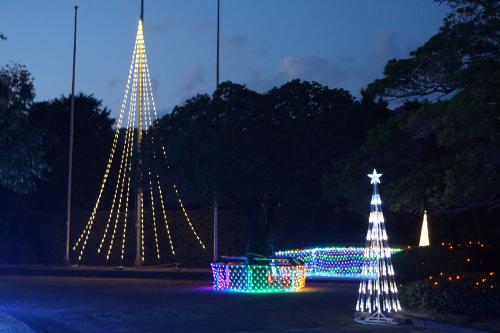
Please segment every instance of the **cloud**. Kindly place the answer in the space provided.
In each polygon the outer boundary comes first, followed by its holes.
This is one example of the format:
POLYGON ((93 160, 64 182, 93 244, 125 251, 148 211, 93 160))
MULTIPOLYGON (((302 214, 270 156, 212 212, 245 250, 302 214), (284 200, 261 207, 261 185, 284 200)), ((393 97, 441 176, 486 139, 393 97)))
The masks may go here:
POLYGON ((151 79, 151 83, 153 91, 155 94, 159 91, 160 85, 159 80, 155 77, 152 76, 151 79))
POLYGON ((297 78, 310 81, 315 81, 333 87, 345 82, 349 79, 348 71, 341 66, 327 59, 313 55, 300 57, 288 56, 281 61, 280 68, 280 73, 289 80, 297 78))
POLYGON ((376 61, 380 61, 385 62, 390 59, 399 57, 403 56, 399 39, 399 35, 397 31, 388 31, 379 35, 373 40, 372 45, 372 49, 371 56, 375 58, 376 61))
POLYGON ((229 50, 237 51, 238 52, 242 51, 249 46, 250 42, 248 37, 243 35, 237 34, 229 36, 225 39, 225 47, 229 50))
POLYGON ((262 43, 256 43, 247 36, 239 34, 233 34, 228 36, 222 41, 221 46, 225 52, 238 55, 245 53, 256 56, 260 56, 264 55, 268 52, 268 48, 262 43))
POLYGON ((108 88, 114 88, 123 84, 123 80, 119 78, 111 78, 113 79, 109 79, 105 84, 105 87, 108 88))
POLYGON ((181 83, 179 89, 180 92, 184 95, 188 95, 194 93, 200 87, 207 82, 207 75, 205 70, 199 65, 192 65, 184 74, 181 79, 181 83))
POLYGON ((195 21, 195 24, 193 25, 192 26, 194 32, 199 33, 205 33, 214 34, 214 38, 215 36, 214 30, 215 31, 213 22, 203 19, 201 20, 195 21))
POLYGON ((170 21, 161 21, 163 22, 159 22, 151 24, 146 26, 146 28, 148 31, 149 32, 156 33, 160 33, 172 30, 174 28, 174 24, 170 21))

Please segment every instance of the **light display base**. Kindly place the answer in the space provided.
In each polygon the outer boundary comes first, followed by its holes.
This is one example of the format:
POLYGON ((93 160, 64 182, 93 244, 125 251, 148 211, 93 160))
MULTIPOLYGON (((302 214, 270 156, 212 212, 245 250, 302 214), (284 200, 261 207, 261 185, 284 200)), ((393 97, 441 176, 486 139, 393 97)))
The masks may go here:
POLYGON ((378 311, 371 314, 360 313, 360 317, 355 317, 354 321, 360 324, 369 325, 399 325, 400 323, 393 318, 389 317, 385 315, 382 312, 378 311), (362 316, 364 315, 369 315, 367 316, 362 316))

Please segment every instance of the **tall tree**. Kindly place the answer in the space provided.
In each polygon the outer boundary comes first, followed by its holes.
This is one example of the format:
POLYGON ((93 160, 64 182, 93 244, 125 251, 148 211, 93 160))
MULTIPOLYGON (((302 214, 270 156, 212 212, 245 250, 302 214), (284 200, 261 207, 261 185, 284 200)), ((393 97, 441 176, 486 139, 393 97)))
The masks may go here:
POLYGON ((326 196, 333 201, 336 185, 345 186, 351 202, 355 202, 362 185, 356 181, 359 176, 375 165, 384 171, 387 177, 386 198, 388 206, 392 211, 404 213, 421 213, 426 208, 433 210, 434 215, 456 216, 456 213, 467 214, 477 222, 486 215, 500 207, 500 197, 497 190, 500 185, 500 119, 499 115, 500 65, 499 2, 458 0, 448 2, 453 10, 445 19, 439 32, 421 47, 411 53, 411 58, 388 61, 383 78, 369 85, 368 91, 388 99, 399 98, 405 102, 385 124, 371 131, 361 149, 349 159, 340 163, 342 171, 339 176, 325 177, 326 196), (445 94, 447 99, 438 101, 435 94, 445 94))
MULTIPOLYGON (((95 200, 95 191, 101 178, 112 140, 114 120, 110 118, 110 112, 107 108, 102 106, 102 102, 93 96, 79 93, 75 98, 75 119, 74 162, 73 181, 74 185, 73 196, 74 208, 88 209, 89 203, 95 200)), ((60 124, 69 124, 70 97, 63 96, 52 100, 34 103, 30 112, 30 122, 34 127, 42 129, 45 133, 45 138, 43 148, 50 171, 46 173, 47 182, 40 186, 39 190, 32 195, 30 207, 40 210, 45 210, 49 208, 53 211, 63 210, 65 206, 67 174, 68 127, 60 124)))
POLYGON ((375 81, 368 86, 368 92, 389 99, 402 99, 424 97, 448 97, 465 88, 488 88, 498 80, 500 69, 498 62, 500 55, 500 6, 499 1, 479 0, 440 0, 436 2, 449 4, 453 10, 446 17, 439 32, 428 40, 424 45, 411 52, 409 58, 389 60, 385 68, 383 78, 375 81))
POLYGON ((224 204, 240 209, 246 216, 251 237, 248 246, 248 252, 266 253, 270 251, 270 234, 277 210, 299 205, 317 205, 321 200, 321 178, 331 171, 333 159, 343 157, 361 144, 368 129, 374 126, 367 118, 381 119, 387 117, 387 110, 384 103, 375 103, 367 95, 360 104, 345 90, 328 88, 318 84, 295 80, 264 94, 259 94, 237 84, 226 82, 221 85, 212 98, 205 95, 194 97, 162 119, 159 128, 162 136, 167 138, 179 149, 171 154, 177 167, 176 174, 181 175, 184 182, 189 182, 192 188, 198 188, 198 193, 212 193, 216 189, 224 204))
POLYGON ((13 64, 0 68, 0 129, 0 182, 0 186, 12 191, 24 193, 35 189, 47 168, 43 155, 42 144, 42 132, 29 123, 29 110, 32 105, 35 94, 32 76, 24 66, 13 64))
MULTIPOLYGON (((46 162, 47 168, 42 171, 43 182, 39 182, 37 187, 33 192, 15 196, 4 196, 1 201, 3 213, 9 212, 10 216, 0 228, 0 236, 2 247, 0 253, 3 260, 16 263, 36 262, 51 263, 61 263, 63 259, 66 193, 68 165, 67 160, 69 112, 70 108, 70 98, 64 96, 53 100, 33 103, 27 115, 29 127, 35 128, 43 134, 41 142, 37 148, 46 162), (13 235, 22 235, 22 237, 13 237, 13 235)), ((75 97, 75 140, 73 180, 74 184, 73 197, 73 227, 75 231, 79 229, 79 225, 86 214, 77 214, 83 210, 88 210, 95 199, 95 192, 102 175, 112 138, 112 130, 113 120, 109 118, 109 112, 94 96, 80 94, 75 97)), ((25 148, 26 139, 21 145, 25 148)))

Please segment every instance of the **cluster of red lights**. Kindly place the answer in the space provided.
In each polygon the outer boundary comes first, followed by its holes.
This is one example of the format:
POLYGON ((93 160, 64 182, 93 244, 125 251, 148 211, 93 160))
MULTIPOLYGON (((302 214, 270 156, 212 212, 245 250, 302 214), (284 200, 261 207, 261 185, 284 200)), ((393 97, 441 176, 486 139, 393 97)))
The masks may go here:
POLYGON ((454 250, 452 249, 457 248, 466 247, 464 248, 479 247, 483 248, 487 245, 486 244, 480 241, 470 241, 463 243, 459 243, 455 244, 448 242, 443 242, 442 241, 441 246, 446 247, 450 250, 454 250))
MULTIPOLYGON (((466 280, 471 281, 472 285, 476 288, 484 288, 484 287, 492 289, 495 287, 495 272, 491 271, 492 272, 477 274, 452 274, 441 272, 436 276, 428 275, 428 279, 433 281, 433 285, 437 287, 441 284, 447 282, 454 282, 466 280)), ((448 250, 452 250, 460 248, 486 248, 486 243, 479 241, 467 241, 469 242, 459 243, 442 242, 440 245, 448 250)), ((471 263, 472 259, 468 256, 464 259, 467 263, 471 263)))
MULTIPOLYGON (((431 274, 428 278, 429 280, 433 280, 433 286, 438 287, 440 283, 445 282, 453 282, 460 281, 466 279, 470 277, 469 275, 461 275, 457 274, 455 275, 447 274, 441 271, 438 276, 433 276, 431 274)), ((488 272, 490 273, 480 275, 478 280, 476 280, 478 275, 474 275, 474 279, 472 282, 475 287, 487 287, 489 284, 489 288, 492 289, 494 288, 494 282, 495 272, 488 272)))

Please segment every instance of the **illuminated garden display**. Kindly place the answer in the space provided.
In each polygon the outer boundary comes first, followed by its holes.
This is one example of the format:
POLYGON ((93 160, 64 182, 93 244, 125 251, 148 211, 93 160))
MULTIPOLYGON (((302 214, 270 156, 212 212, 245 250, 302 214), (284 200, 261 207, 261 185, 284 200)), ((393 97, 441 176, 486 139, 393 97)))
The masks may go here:
POLYGON ((222 257, 220 261, 216 263, 212 263, 213 281, 213 288, 217 291, 226 291, 256 293, 287 292, 294 292, 304 287, 306 276, 306 269, 303 263, 296 259, 279 257, 261 258, 233 257, 222 257))
POLYGON ((147 256, 151 263, 160 263, 162 248, 175 257, 175 250, 172 226, 167 216, 167 192, 174 197, 182 213, 187 229, 192 233, 192 238, 202 250, 206 248, 185 207, 178 186, 160 171, 171 168, 163 138, 150 132, 153 126, 157 125, 158 117, 144 40, 144 30, 142 6, 130 68, 112 145, 95 204, 89 217, 73 247, 78 263, 82 261, 89 244, 95 254, 101 255, 108 263, 112 258, 119 262, 126 261, 127 240, 135 235, 135 257, 134 264, 138 266, 143 264, 147 256), (110 207, 102 207, 105 196, 112 198, 110 207), (107 210, 107 218, 98 219, 98 210, 107 210), (124 131, 123 142, 119 150, 120 135, 124 131), (129 232, 132 223, 135 223, 135 232, 129 232), (98 223, 100 228, 93 226, 98 223))
MULTIPOLYGON (((362 273, 363 264, 367 261, 373 261, 375 257, 365 257, 365 248, 359 247, 323 247, 321 248, 303 249, 283 251, 279 251, 275 253, 277 255, 299 259, 305 263, 307 271, 307 277, 315 279, 348 279, 377 278, 373 273, 362 273)), ((401 249, 394 248, 390 249, 392 253, 401 251, 401 249)))
POLYGON ((398 297, 398 292, 395 280, 395 273, 392 265, 391 258, 392 253, 388 245, 388 236, 385 227, 385 222, 382 210, 382 203, 381 198, 378 192, 378 186, 382 175, 373 170, 373 173, 368 175, 373 186, 373 194, 371 200, 371 208, 369 218, 369 225, 366 239, 365 258, 373 258, 373 260, 367 260, 363 262, 362 271, 362 275, 370 276, 375 275, 376 279, 369 278, 364 279, 360 282, 358 299, 356 305, 356 312, 360 314, 355 320, 360 323, 367 324, 383 324, 387 323, 392 324, 396 323, 393 319, 389 317, 389 313, 401 311, 401 307, 398 297), (367 313, 366 317, 363 313, 367 313))

